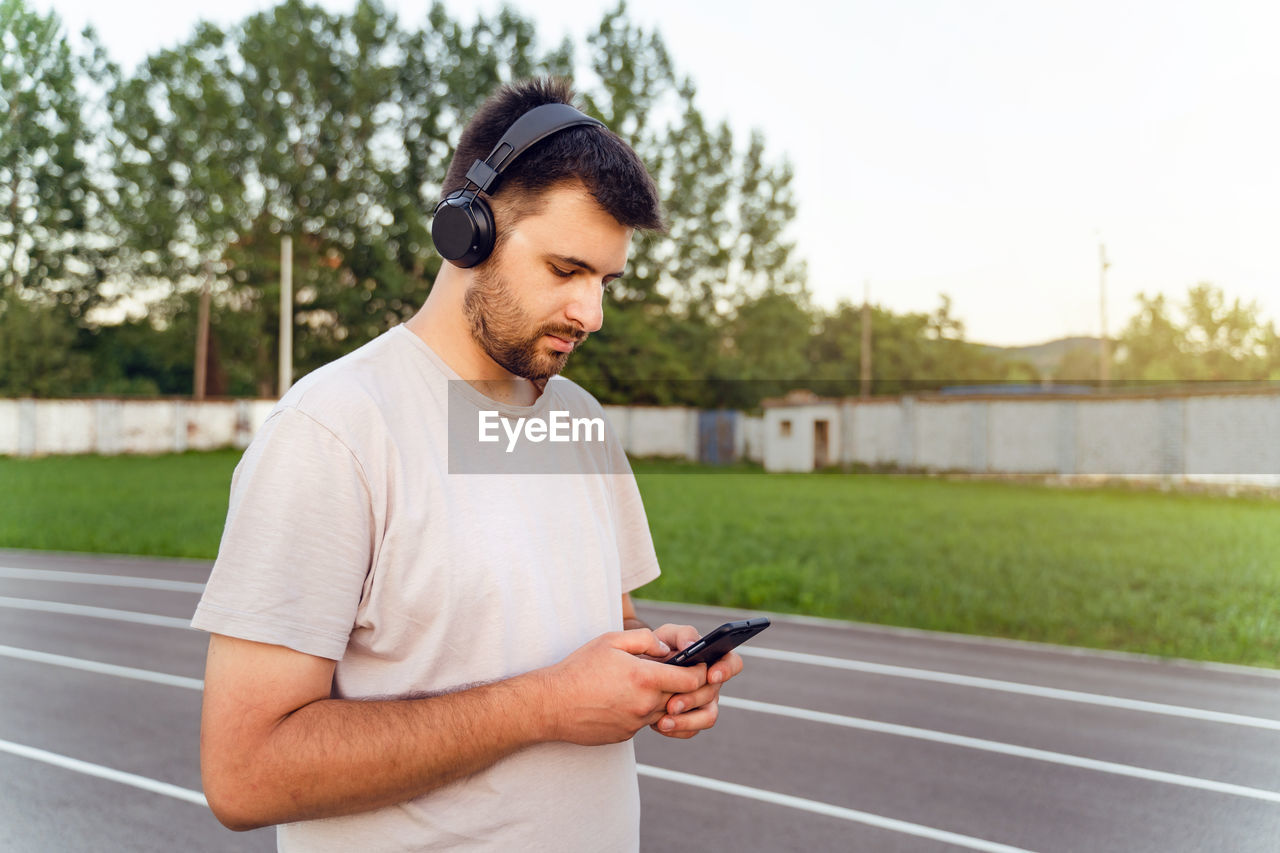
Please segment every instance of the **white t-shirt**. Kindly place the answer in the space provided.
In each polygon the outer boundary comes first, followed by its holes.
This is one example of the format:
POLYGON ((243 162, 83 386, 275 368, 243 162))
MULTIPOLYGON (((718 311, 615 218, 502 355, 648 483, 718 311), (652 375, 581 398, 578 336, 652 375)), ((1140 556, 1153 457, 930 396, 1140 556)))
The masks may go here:
MULTIPOLYGON (((600 404, 573 382, 555 376, 532 407, 497 404, 464 382, 413 332, 401 325, 301 380, 275 408, 236 468, 220 551, 192 624, 204 630, 282 646, 335 660, 334 698, 391 697, 448 690, 512 676, 557 662, 597 635, 622 628, 621 595, 657 577, 659 570, 640 496, 619 441, 604 424, 602 439, 538 443, 535 432, 517 432, 518 452, 507 455, 511 435, 484 412, 497 412, 507 425, 569 413, 584 424, 604 417, 600 404), (500 439, 478 444, 486 424, 500 439), (555 450, 529 463, 528 451, 555 450)), ((522 750, 474 776, 400 805, 347 817, 300 822, 279 827, 279 849, 288 851, 495 850, 613 851, 637 849, 639 806, 633 746, 627 742, 598 748, 553 742, 522 750)))

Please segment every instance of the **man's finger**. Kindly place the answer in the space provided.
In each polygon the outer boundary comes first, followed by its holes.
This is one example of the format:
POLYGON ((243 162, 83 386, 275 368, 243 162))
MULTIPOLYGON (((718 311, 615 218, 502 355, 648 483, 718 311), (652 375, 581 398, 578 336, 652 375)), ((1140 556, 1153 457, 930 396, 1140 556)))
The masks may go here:
POLYGON ((714 726, 718 718, 718 701, 713 701, 708 705, 674 717, 669 715, 662 717, 656 724, 655 729, 662 734, 672 736, 688 736, 709 729, 714 726))
POLYGON ((705 684, 706 672, 706 664, 700 664, 690 667, 683 667, 662 663, 656 665, 652 670, 654 681, 654 685, 664 693, 674 694, 691 693, 699 689, 705 684))
POLYGON ((672 650, 651 630, 644 628, 638 628, 610 634, 610 643, 616 648, 634 655, 646 655, 660 659, 669 656, 672 650))
POLYGON ((668 701, 666 707, 668 713, 675 716, 709 704, 718 698, 719 686, 708 684, 693 692, 674 695, 668 701))
POLYGON ((678 625, 667 623, 655 629, 655 633, 671 647, 678 651, 683 650, 697 641, 701 635, 694 626, 684 625, 678 625))
POLYGON ((721 684, 740 673, 743 668, 743 660, 736 652, 730 651, 708 668, 707 681, 712 684, 721 684))

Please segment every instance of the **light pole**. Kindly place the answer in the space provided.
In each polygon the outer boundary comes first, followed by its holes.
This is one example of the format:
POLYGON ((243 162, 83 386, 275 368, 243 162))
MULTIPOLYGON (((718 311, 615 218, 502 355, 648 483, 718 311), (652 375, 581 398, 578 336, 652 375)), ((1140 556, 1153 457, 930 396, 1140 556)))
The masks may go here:
POLYGON ((1105 246, 1100 240, 1099 247, 1100 268, 1099 273, 1100 303, 1100 317, 1101 335, 1099 343, 1099 354, 1100 358, 1099 375, 1101 385, 1105 387, 1109 384, 1110 374, 1110 348, 1107 325, 1106 294, 1106 272, 1110 265, 1106 255, 1105 246))
POLYGON ((282 238, 281 251, 281 280, 279 336, 279 369, 278 396, 282 398, 291 386, 292 380, 293 294, 292 272, 293 256, 291 236, 285 234, 282 238))

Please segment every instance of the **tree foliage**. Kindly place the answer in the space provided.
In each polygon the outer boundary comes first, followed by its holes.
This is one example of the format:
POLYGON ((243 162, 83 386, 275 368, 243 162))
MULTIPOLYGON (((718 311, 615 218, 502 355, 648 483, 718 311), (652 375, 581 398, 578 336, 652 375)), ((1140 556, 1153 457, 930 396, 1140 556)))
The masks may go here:
POLYGON ((95 134, 101 127, 93 93, 113 70, 91 30, 85 31, 79 50, 72 45, 54 12, 42 15, 27 8, 21 0, 0 0, 0 285, 7 294, 54 303, 70 317, 80 317, 101 299, 100 285, 109 271, 112 229, 105 213, 105 182, 101 163, 96 160, 95 134))
MULTIPOLYGON (((436 1, 419 21, 402 21, 376 0, 360 0, 348 11, 332 11, 304 0, 286 0, 224 28, 203 22, 177 47, 156 51, 128 75, 111 63, 90 31, 73 46, 54 15, 31 12, 22 0, 0 0, 0 394, 189 393, 199 289, 211 291, 210 393, 275 394, 281 238, 293 238, 295 366, 299 375, 348 352, 411 315, 425 298, 441 263, 428 236, 432 211, 463 122, 496 86, 537 74, 575 75, 584 107, 631 142, 656 178, 669 231, 637 235, 625 278, 608 291, 605 326, 571 361, 567 372, 607 402, 747 406, 797 387, 851 395, 860 389, 862 308, 846 302, 826 311, 812 304, 789 227, 796 213, 791 164, 770 154, 762 133, 738 134, 702 113, 694 81, 682 74, 658 33, 631 22, 621 1, 588 34, 581 62, 571 41, 543 49, 532 21, 508 7, 464 23, 436 1), (108 322, 95 310, 120 295, 146 316, 108 322)), ((1227 304, 1219 290, 1195 288, 1180 320, 1160 296, 1145 300, 1120 342, 1118 374, 1138 378, 1253 378, 1278 374, 1275 326, 1262 324, 1255 305, 1227 304)), ((1038 378, 1028 365, 1009 364, 966 340, 945 296, 936 312, 896 314, 878 305, 871 310, 874 389, 886 394, 950 384, 1038 378)))
POLYGON ((1190 288, 1182 306, 1174 306, 1162 295, 1138 297, 1139 309, 1120 335, 1115 375, 1122 380, 1236 381, 1280 379, 1280 339, 1273 321, 1263 319, 1257 303, 1228 300, 1220 288, 1208 283, 1200 283, 1190 288))

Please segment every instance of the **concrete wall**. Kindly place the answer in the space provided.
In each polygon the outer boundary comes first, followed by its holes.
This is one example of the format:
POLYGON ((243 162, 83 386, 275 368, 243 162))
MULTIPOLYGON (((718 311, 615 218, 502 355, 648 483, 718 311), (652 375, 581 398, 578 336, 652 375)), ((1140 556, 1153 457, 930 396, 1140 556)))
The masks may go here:
POLYGON ((787 418, 798 424, 829 416, 834 404, 839 423, 840 463, 956 472, 1176 478, 1191 481, 1280 486, 1280 391, 1173 396, 980 398, 932 397, 846 401, 771 407, 765 411, 766 470, 811 470, 800 434, 785 443, 771 426, 787 418))
POLYGON ((698 452, 698 410, 684 407, 620 406, 604 406, 605 414, 628 454, 635 456, 657 456, 696 459, 698 452))
MULTIPOLYGON (((111 399, 65 400, 0 399, 0 455, 25 456, 86 453, 111 454, 153 454, 247 446, 274 406, 275 400, 246 400, 194 402, 182 400, 129 400, 111 399)), ((634 456, 664 456, 696 460, 698 456, 698 410, 690 408, 629 407, 605 406, 605 413, 628 453, 634 456)), ((759 462, 764 457, 760 418, 741 418, 736 444, 745 457, 759 462)))
POLYGON ((276 403, 271 400, 208 401, 91 399, 85 400, 5 400, 0 400, 0 455, 32 456, 91 453, 104 454, 152 454, 246 446, 276 403))

